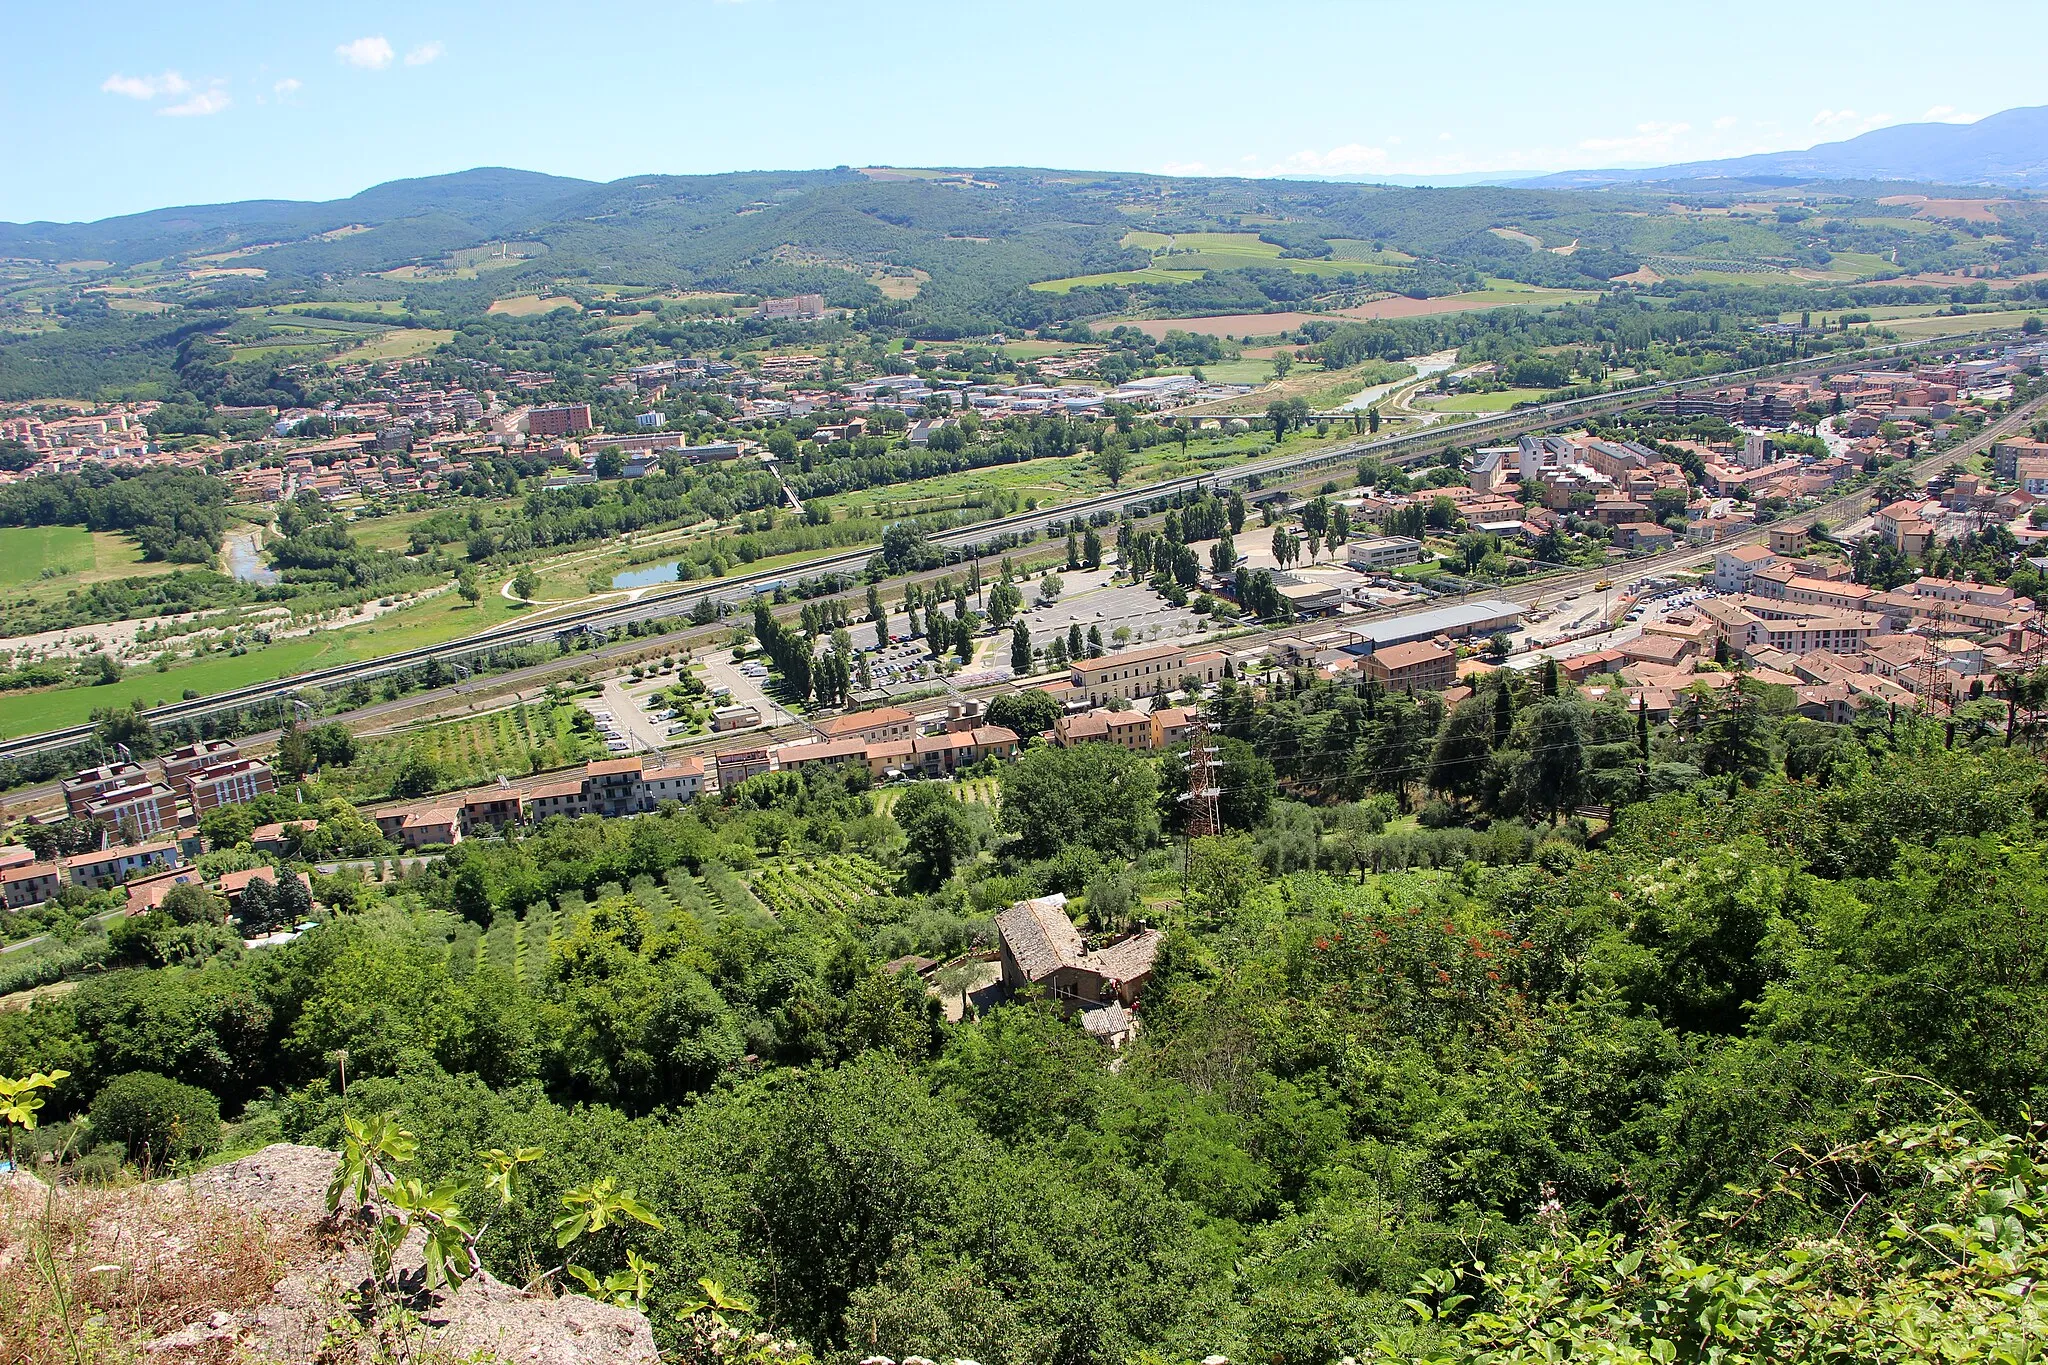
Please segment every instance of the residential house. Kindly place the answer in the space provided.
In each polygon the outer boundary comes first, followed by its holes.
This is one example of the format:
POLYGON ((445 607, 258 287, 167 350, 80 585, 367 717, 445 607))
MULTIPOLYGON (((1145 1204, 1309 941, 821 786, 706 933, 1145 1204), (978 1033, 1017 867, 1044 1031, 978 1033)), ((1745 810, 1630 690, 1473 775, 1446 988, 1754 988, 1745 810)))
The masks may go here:
POLYGON ((1429 641, 1414 641, 1380 648, 1364 658, 1361 666, 1366 675, 1377 680, 1390 690, 1413 692, 1443 691, 1456 683, 1456 654, 1429 641))
POLYGON ((1013 904, 997 916, 1003 984, 1013 993, 1040 988, 1069 1012, 1119 1005, 1127 1009, 1138 1003, 1149 980, 1164 934, 1147 928, 1124 936, 1098 949, 1089 949, 1065 910, 1065 896, 1056 894, 1013 904))
POLYGON ((60 870, 55 863, 32 861, 10 865, 0 872, 0 903, 6 910, 17 910, 41 904, 55 894, 60 884, 60 870))
POLYGON ((1712 580, 1714 587, 1725 593, 1746 593, 1751 591, 1751 577, 1755 572, 1776 562, 1778 557, 1769 549, 1763 546, 1750 544, 1727 548, 1716 552, 1712 580))
POLYGON ((715 767, 720 791, 729 792, 749 778, 773 770, 773 760, 770 750, 764 747, 748 749, 715 755, 715 767))
POLYGON ((813 727, 824 739, 833 740, 855 737, 871 742, 913 738, 918 724, 911 712, 900 707, 886 706, 872 710, 850 713, 815 723, 813 727))
POLYGON ((182 862, 176 841, 164 841, 78 854, 65 858, 63 864, 66 877, 71 884, 99 890, 126 881, 146 870, 177 866, 182 862))

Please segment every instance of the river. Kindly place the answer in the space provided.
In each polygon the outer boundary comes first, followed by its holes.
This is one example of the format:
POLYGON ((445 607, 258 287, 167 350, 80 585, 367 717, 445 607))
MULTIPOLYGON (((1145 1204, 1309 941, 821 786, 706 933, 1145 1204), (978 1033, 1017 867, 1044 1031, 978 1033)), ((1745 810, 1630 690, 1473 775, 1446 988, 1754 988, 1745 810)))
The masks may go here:
POLYGON ((1356 410, 1369 408, 1393 390, 1451 369, 1456 363, 1456 351, 1450 351, 1417 358, 1409 362, 1415 372, 1415 376, 1390 383, 1369 387, 1350 397, 1338 410, 1356 410))
POLYGON ((260 531, 249 530, 230 533, 226 538, 224 550, 228 571, 236 581, 261 585, 274 585, 280 581, 278 573, 264 563, 260 553, 261 540, 260 531))

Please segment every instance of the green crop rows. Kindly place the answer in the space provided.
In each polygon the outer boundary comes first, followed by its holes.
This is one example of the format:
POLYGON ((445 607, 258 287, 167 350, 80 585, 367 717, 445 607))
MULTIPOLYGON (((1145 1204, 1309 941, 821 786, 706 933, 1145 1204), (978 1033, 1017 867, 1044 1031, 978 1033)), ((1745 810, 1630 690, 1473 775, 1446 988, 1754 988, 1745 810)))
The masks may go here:
POLYGON ((894 876, 862 854, 841 854, 806 860, 794 860, 767 865, 753 875, 753 893, 777 916, 800 911, 822 914, 841 914, 876 896, 890 892, 894 876))
POLYGON ((398 770, 412 752, 419 752, 434 765, 442 788, 454 788, 576 763, 597 753, 595 741, 572 727, 573 706, 523 703, 485 715, 434 724, 365 742, 355 764, 321 774, 329 790, 348 799, 364 799, 389 793, 398 770))

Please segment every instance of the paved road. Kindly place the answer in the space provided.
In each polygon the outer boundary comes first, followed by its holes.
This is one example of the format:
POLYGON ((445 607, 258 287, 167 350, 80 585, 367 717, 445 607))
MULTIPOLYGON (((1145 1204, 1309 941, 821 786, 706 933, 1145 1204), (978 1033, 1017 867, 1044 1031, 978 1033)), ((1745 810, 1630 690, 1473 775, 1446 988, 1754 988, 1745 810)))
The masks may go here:
MULTIPOLYGON (((1186 476, 1020 514, 934 536, 934 542, 965 549, 1007 534, 1036 534, 1049 525, 1103 510, 1114 512, 1191 487, 1245 484, 1333 467, 1365 454, 1397 464, 1412 463, 1451 443, 1504 439, 1519 432, 1570 424, 1592 415, 1638 406, 1659 393, 1708 381, 1705 376, 1695 380, 1661 382, 1623 391, 1451 423, 1425 431, 1344 441, 1213 472, 1186 476)), ((543 639, 570 625, 599 627, 679 617, 698 599, 708 596, 731 598, 800 576, 859 571, 870 551, 862 549, 817 558, 783 571, 750 574, 641 601, 568 608, 541 622, 558 608, 547 608, 466 639, 404 651, 373 660, 318 669, 291 680, 276 680, 153 708, 147 715, 159 723, 263 704, 305 685, 335 686, 383 676, 435 660, 450 661, 511 644, 543 639)), ((1832 361, 1787 362, 1710 377, 1723 383, 1773 376, 1822 373, 1876 363, 1922 349, 1950 349, 1970 343, 1963 337, 1896 344, 1832 361)), ((92 734, 90 723, 0 741, 0 752, 19 754, 79 742, 92 734)))
MULTIPOLYGON (((597 673, 617 662, 648 654, 692 648, 705 652, 730 634, 729 622, 714 626, 688 628, 666 636, 633 639, 505 673, 460 682, 441 689, 373 705, 334 718, 356 730, 416 711, 449 716, 479 699, 552 680, 574 672, 597 673)), ((1718 549, 1765 540, 1769 528, 1760 526, 1704 548, 1687 545, 1662 554, 1602 568, 1553 575, 1512 584, 1484 594, 1523 603, 1557 600, 1602 578, 1641 576, 1709 563, 1718 549)), ((1906 467, 1919 478, 1988 449, 1993 442, 2025 429, 2048 405, 2045 397, 2001 418, 1961 446, 1928 454, 1906 467)), ((1871 492, 1866 488, 1834 498, 1800 514, 1839 523, 1848 515, 1865 515, 1871 492)), ((21 790, 8 799, 4 813, 14 815, 48 807, 61 795, 57 785, 52 783, 21 790)), ((261 753, 274 745, 278 731, 270 730, 240 740, 245 750, 261 753)), ((726 736, 710 736, 671 746, 687 752, 725 741, 726 736)), ((1012 689, 1006 682, 959 689, 963 695, 993 694, 1012 689)), ((1263 628, 1243 638, 1299 633, 1299 625, 1263 628)), ((1410 605, 1379 612, 1366 619, 1381 619, 1425 609, 1410 605)), ((953 570, 938 570, 903 581, 929 582, 953 570)), ((749 737, 763 740, 788 738, 763 731, 748 731, 749 737)), ((841 596, 858 601, 865 588, 841 596)), ((794 724, 794 718, 777 707, 785 723, 794 724)), ((795 603, 784 614, 795 616, 795 603)))

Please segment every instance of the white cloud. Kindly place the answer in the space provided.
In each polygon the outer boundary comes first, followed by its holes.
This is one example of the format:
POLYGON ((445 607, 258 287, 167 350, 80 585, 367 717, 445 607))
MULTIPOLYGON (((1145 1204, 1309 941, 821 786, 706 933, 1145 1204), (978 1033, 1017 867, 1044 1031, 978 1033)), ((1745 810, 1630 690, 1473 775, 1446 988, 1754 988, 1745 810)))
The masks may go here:
POLYGON ((1439 132, 1438 139, 1441 142, 1449 142, 1454 140, 1454 134, 1448 131, 1439 132))
POLYGON ((1816 112, 1811 121, 1812 126, 1825 132, 1855 134, 1871 130, 1897 121, 1893 115, 1884 113, 1866 115, 1852 109, 1835 110, 1825 109, 1816 112))
POLYGON ((1294 152, 1266 170, 1267 175, 1309 174, 1324 175, 1358 174, 1386 168, 1388 153, 1384 148, 1356 143, 1350 143, 1324 151, 1309 149, 1294 152))
POLYGON ((156 76, 132 77, 120 74, 110 75, 100 87, 103 92, 116 94, 139 100, 148 100, 164 96, 174 96, 186 93, 190 88, 189 84, 176 70, 167 70, 156 76))
POLYGON ((1668 153, 1675 141, 1691 130, 1691 124, 1650 121, 1638 124, 1632 134, 1617 137, 1584 139, 1578 145, 1583 150, 1621 158, 1654 158, 1668 153))
POLYGON ((224 88, 217 84, 207 89, 196 93, 181 103, 160 108, 156 111, 160 116, 189 117, 207 116, 221 112, 230 107, 232 100, 224 88))
POLYGON ((1713 122, 1713 127, 1717 130, 1726 130, 1735 127, 1740 121, 1737 116, 1727 115, 1716 118, 1713 122))
POLYGON ((418 66, 430 63, 440 57, 445 51, 444 45, 439 41, 429 41, 414 48, 407 52, 404 58, 405 65, 418 66))
POLYGON ((1959 111, 1952 106, 1944 105, 1937 105, 1926 111, 1919 119, 1923 122, 1939 122, 1961 124, 1978 122, 1984 115, 1959 111))
POLYGON ((302 88, 302 83, 295 78, 288 77, 273 83, 272 92, 278 99, 283 100, 294 94, 302 88))
POLYGON ((368 70, 380 70, 390 66, 394 59, 394 49, 386 38, 380 35, 359 38, 335 48, 338 57, 349 65, 368 70))

